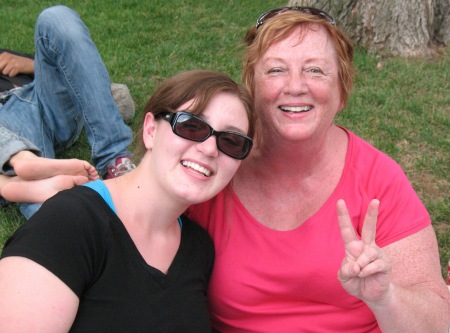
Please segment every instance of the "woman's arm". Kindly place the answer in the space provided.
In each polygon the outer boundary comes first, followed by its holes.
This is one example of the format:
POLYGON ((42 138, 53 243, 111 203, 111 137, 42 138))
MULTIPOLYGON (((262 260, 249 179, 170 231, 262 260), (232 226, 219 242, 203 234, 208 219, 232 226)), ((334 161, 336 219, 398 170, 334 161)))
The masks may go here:
POLYGON ((372 200, 365 219, 361 239, 356 236, 344 203, 340 201, 337 208, 341 232, 345 245, 346 254, 339 273, 339 280, 346 291, 364 301, 372 309, 382 332, 446 332, 450 321, 450 294, 441 275, 437 242, 432 225, 414 234, 393 243, 381 249, 375 243, 378 202, 372 200))
POLYGON ((13 332, 19 333, 24 332, 68 332, 75 318, 78 309, 79 299, 71 289, 47 269, 31 260, 23 257, 6 257, 0 261, 0 333, 13 332))
POLYGON ((446 332, 450 322, 450 294, 441 275, 437 241, 432 225, 410 236, 386 246, 382 249, 392 262, 391 289, 384 302, 369 304, 376 317, 383 332, 446 332))

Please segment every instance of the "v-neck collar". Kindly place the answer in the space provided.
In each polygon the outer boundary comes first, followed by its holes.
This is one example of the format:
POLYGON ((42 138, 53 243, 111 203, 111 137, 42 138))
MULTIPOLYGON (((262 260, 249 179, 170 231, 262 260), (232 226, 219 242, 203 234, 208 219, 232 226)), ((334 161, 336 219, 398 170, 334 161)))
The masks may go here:
POLYGON ((169 267, 167 274, 163 273, 158 269, 148 264, 140 253, 131 237, 119 217, 114 214, 118 223, 120 223, 122 231, 126 236, 126 240, 131 250, 135 254, 131 260, 135 260, 138 265, 147 271, 158 284, 163 288, 167 288, 170 284, 178 279, 186 265, 188 258, 189 250, 192 245, 192 232, 190 223, 182 217, 183 226, 181 229, 180 243, 177 251, 169 267))
MULTIPOLYGON (((117 223, 124 237, 124 241, 128 244, 125 245, 130 248, 130 253, 135 253, 130 259, 149 273, 156 282, 163 288, 167 288, 172 282, 177 280, 186 265, 192 244, 192 227, 189 220, 182 216, 180 225, 181 229, 181 234, 179 247, 172 262, 169 267, 167 274, 165 274, 158 269, 148 264, 139 251, 123 223, 108 203, 103 196, 105 194, 99 192, 97 188, 90 187, 90 189, 96 192, 102 199, 102 203, 109 212, 112 217, 112 223, 117 223)), ((101 183, 109 194, 109 192, 102 182, 102 184, 101 183)))

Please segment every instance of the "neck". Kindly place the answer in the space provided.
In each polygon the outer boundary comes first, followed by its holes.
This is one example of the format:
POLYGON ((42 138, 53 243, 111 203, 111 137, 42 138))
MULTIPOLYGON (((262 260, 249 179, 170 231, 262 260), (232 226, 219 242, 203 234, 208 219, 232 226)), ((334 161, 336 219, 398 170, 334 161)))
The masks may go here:
POLYGON ((188 203, 175 200, 174 198, 170 198, 161 191, 158 191, 159 186, 155 184, 144 170, 138 166, 136 169, 120 177, 105 182, 109 190, 119 217, 124 224, 131 223, 147 229, 164 231, 172 228, 177 222, 178 217, 189 207, 188 203))
POLYGON ((322 143, 318 144, 318 140, 300 140, 292 144, 286 140, 280 140, 282 144, 264 142, 240 167, 233 183, 233 189, 250 214, 260 223, 276 230, 290 230, 298 226, 319 210, 335 189, 341 177, 344 170, 348 139, 342 129, 336 128, 336 134, 326 138, 322 143))
POLYGON ((300 141, 294 141, 266 138, 261 143, 242 164, 236 177, 241 181, 248 177, 270 179, 280 183, 284 181, 288 183, 293 181, 293 179, 301 179, 326 172, 335 165, 336 157, 339 156, 338 152, 344 150, 344 156, 347 147, 345 143, 346 135, 341 128, 333 126, 322 136, 318 136, 300 141))

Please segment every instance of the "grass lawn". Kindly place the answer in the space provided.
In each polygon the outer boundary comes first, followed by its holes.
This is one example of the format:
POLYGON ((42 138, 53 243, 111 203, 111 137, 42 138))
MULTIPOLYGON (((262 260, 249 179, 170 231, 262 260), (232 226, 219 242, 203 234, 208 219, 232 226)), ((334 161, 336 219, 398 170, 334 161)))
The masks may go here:
MULTIPOLYGON (((148 96, 162 79, 184 70, 195 69, 212 69, 228 73, 240 81, 240 59, 239 46, 244 33, 262 11, 288 3, 285 1, 224 0, 220 1, 194 0, 180 0, 175 2, 158 0, 78 0, 59 2, 77 10, 87 25, 114 82, 124 83, 129 87, 136 104, 137 113, 142 110, 148 96)), ((338 117, 336 121, 387 153, 402 165, 411 182, 429 211, 438 237, 443 274, 446 274, 447 262, 450 257, 450 203, 449 194, 450 136, 450 47, 433 60, 403 59, 380 59, 358 48, 355 61, 358 73, 353 94, 346 109, 338 117), (377 68, 378 62, 382 62, 382 69, 377 68)), ((39 11, 57 2, 38 0, 31 2, 27 0, 16 0, 2 4, 1 25, 8 28, 2 35, 2 47, 24 52, 33 52, 33 37, 35 21, 39 11)), ((10 234, 25 221, 14 204, 0 209, 0 249, 10 234)), ((89 159, 90 150, 84 137, 60 157, 74 157, 89 159)))

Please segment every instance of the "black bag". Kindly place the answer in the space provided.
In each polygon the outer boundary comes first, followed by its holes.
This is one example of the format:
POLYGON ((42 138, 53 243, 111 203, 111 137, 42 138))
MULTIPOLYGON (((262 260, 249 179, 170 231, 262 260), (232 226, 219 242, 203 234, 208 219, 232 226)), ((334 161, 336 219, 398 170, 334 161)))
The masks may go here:
MULTIPOLYGON (((19 74, 14 77, 7 76, 0 73, 0 92, 12 89, 16 87, 20 87, 33 81, 34 79, 34 74, 19 74)), ((34 56, 30 54, 22 53, 6 49, 0 49, 0 53, 6 52, 27 58, 34 59, 34 56)))

